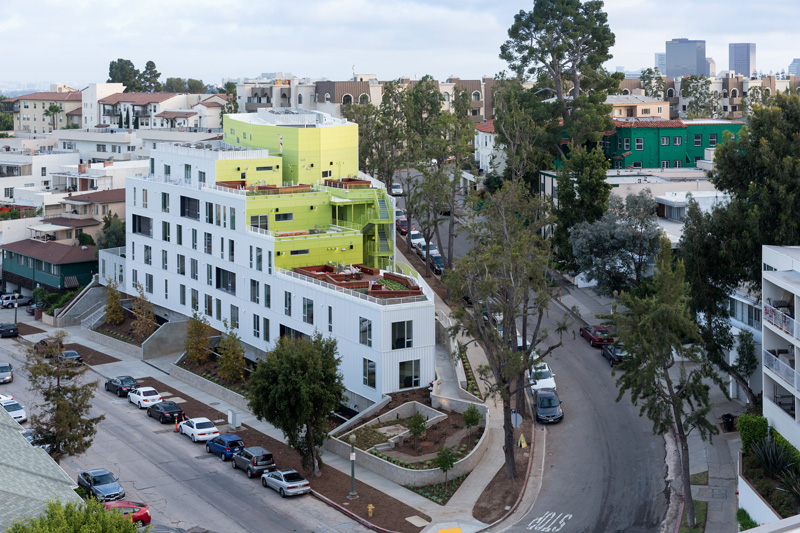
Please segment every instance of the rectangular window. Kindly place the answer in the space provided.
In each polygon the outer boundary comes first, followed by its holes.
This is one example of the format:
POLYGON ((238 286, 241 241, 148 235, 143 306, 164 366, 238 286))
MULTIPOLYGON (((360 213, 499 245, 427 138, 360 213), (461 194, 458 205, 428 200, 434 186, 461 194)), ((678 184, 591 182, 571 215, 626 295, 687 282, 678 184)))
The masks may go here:
POLYGON ((284 292, 284 309, 285 315, 290 316, 291 316, 292 312, 292 297, 291 292, 285 291, 284 292))
POLYGON ((165 300, 168 300, 169 298, 169 284, 167 279, 165 279, 164 282, 164 296, 165 300))
POLYGON ((205 232, 204 233, 204 251, 205 253, 210 255, 213 253, 212 250, 212 237, 211 233, 205 232))
POLYGON ((182 239, 183 234, 182 229, 182 225, 176 224, 176 241, 178 245, 182 245, 183 243, 183 237, 182 239))
POLYGON ((256 262, 255 260, 256 267, 255 267, 258 272, 262 271, 262 250, 260 247, 256 247, 256 262))
POLYGON ((230 228, 231 230, 235 230, 235 210, 234 208, 230 208, 230 228))
POLYGON ((131 277, 133 285, 134 288, 138 288, 138 271, 135 269, 132 270, 132 275, 131 277))
POLYGON ((271 308, 271 285, 265 283, 264 286, 264 293, 265 307, 270 308, 271 308))
POLYGON ((224 259, 225 246, 225 239, 222 237, 220 237, 220 258, 223 259, 224 259))
POLYGON ((661 139, 661 145, 664 146, 668 146, 669 144, 669 137, 667 136, 662 136, 661 139))
POLYGON ((152 265, 152 250, 151 246, 145 245, 144 248, 144 263, 147 265, 152 265))
POLYGON ((673 145, 676 146, 681 146, 682 144, 682 137, 680 136, 677 136, 673 137, 673 145))
POLYGON ((192 231, 191 245, 192 250, 197 250, 198 233, 197 229, 193 228, 192 228, 191 233, 192 231))
POLYGON ((409 321, 396 322, 392 323, 392 350, 408 348, 413 347, 413 322, 409 320, 409 321))
POLYGON ((662 113, 662 107, 657 107, 657 113, 660 114, 662 113))
POLYGON ((702 134, 695 134, 694 137, 694 146, 697 147, 703 146, 702 145, 702 134))
POLYGON ((260 338, 260 332, 261 318, 257 315, 253 314, 253 336, 256 338, 260 338))
POLYGON ((616 139, 618 140, 618 149, 622 149, 622 138, 621 138, 616 139))
POLYGON ((181 275, 185 275, 185 256, 178 253, 177 258, 177 273, 181 275))
POLYGON ((185 163, 184 168, 184 183, 189 184, 191 183, 191 165, 185 163))
POLYGON ((153 292, 153 278, 152 274, 146 273, 145 276, 145 292, 152 294, 153 292))
POLYGON ((212 286, 213 286, 213 268, 211 264, 207 264, 207 285, 212 286))
POLYGON ((250 218, 250 227, 256 228, 264 230, 268 230, 268 219, 269 219, 268 215, 252 215, 250 218))
POLYGON ((204 297, 205 302, 204 303, 204 309, 205 315, 210 317, 212 316, 213 308, 213 298, 211 295, 205 294, 204 297))
POLYGON ((253 270, 254 264, 254 247, 251 245, 249 248, 249 268, 253 270))
POLYGON ((650 113, 650 108, 642 108, 641 111, 641 115, 649 115, 650 113))
POLYGON ((642 162, 640 161, 633 161, 632 163, 632 167, 635 168, 642 168, 642 162))
POLYGON ((223 207, 219 204, 215 204, 216 218, 216 226, 220 226, 222 222, 222 211, 223 207))
POLYGON ((222 320, 221 311, 222 303, 220 299, 215 299, 215 308, 216 318, 217 322, 222 320))
POLYGON ((198 280, 199 274, 198 269, 199 271, 198 263, 197 259, 192 258, 191 260, 190 258, 190 274, 192 279, 194 280, 198 280))
POLYGON ((662 169, 666 169, 670 167, 670 162, 667 160, 663 160, 665 161, 661 161, 661 167, 662 169))
POLYGON ((635 138, 635 149, 638 150, 643 150, 644 148, 644 138, 638 137, 640 138, 635 138))
POLYGON ((199 220, 199 200, 194 198, 184 197, 186 196, 180 196, 180 216, 196 220, 199 220))
POLYGON ((236 291, 236 278, 235 273, 216 267, 216 288, 218 289, 235 295, 236 291))
POLYGON ((235 247, 234 240, 230 239, 228 241, 228 259, 231 263, 235 261, 235 247))
POLYGON ((133 214, 132 217, 132 233, 152 237, 152 219, 148 217, 144 217, 139 215, 133 214))
POLYGON ((179 287, 179 299, 180 305, 186 306, 186 289, 185 285, 181 284, 179 287))
POLYGON ((309 249, 302 249, 300 250, 292 250, 290 251, 290 255, 294 256, 295 255, 308 255, 309 253, 309 249))
POLYGON ((716 147, 717 143, 717 134, 709 134, 709 147, 716 147))
POLYGON ((292 221, 293 219, 293 213, 279 213, 275 215, 275 220, 276 222, 281 221, 292 221))
POLYGON ((256 280, 251 280, 250 287, 250 301, 256 303, 260 303, 260 291, 259 282, 256 280))
POLYGON ((166 221, 162 221, 162 240, 167 241, 165 242, 170 242, 171 237, 170 232, 170 223, 166 221))
POLYGON ((171 176, 171 167, 168 165, 164 165, 164 174, 166 179, 169 180, 170 180, 171 176))
POLYGON ((166 250, 162 250, 162 267, 163 271, 168 269, 168 251, 166 250))
POLYGON ((674 168, 682 168, 682 161, 680 160, 675 160, 674 163, 674 168))
POLYGON ((214 216, 214 204, 212 203, 206 202, 205 205, 205 221, 206 223, 213 224, 214 216))
POLYGON ((270 340, 270 328, 269 319, 265 318, 263 318, 263 337, 264 341, 269 342, 270 340))
POLYGON ((268 274, 272 275, 272 251, 268 251, 268 264, 267 266, 268 270, 268 274))
POLYGON ((420 383, 419 367, 420 367, 419 360, 414 360, 410 361, 399 362, 399 388, 410 388, 419 387, 420 383))
POLYGON ((143 209, 148 207, 148 190, 143 188, 142 193, 142 205, 143 209))
POLYGON ((230 311, 231 325, 231 329, 239 329, 239 310, 237 306, 231 304, 230 311))
POLYGON ((313 300, 303 297, 303 321, 308 324, 314 324, 314 311, 313 304, 314 306, 313 300))
POLYGON ((363 365, 363 385, 367 386, 374 389, 376 386, 376 366, 375 362, 365 358, 362 359, 363 365))
POLYGON ((333 327, 333 317, 332 306, 328 306, 328 331, 332 333, 333 327))
POLYGON ((630 138, 624 138, 623 141, 624 150, 630 150, 630 138))
POLYGON ((359 335, 360 343, 369 347, 373 346, 372 345, 372 324, 371 320, 361 317, 359 319, 359 324, 360 330, 359 335))
POLYGON ((191 289, 191 307, 194 311, 198 311, 199 309, 199 292, 195 289, 191 289))
POLYGON ((198 171, 198 182, 201 183, 206 183, 206 173, 203 171, 198 171))
POLYGON ((165 192, 161 192, 162 208, 162 212, 169 213, 169 194, 165 192))

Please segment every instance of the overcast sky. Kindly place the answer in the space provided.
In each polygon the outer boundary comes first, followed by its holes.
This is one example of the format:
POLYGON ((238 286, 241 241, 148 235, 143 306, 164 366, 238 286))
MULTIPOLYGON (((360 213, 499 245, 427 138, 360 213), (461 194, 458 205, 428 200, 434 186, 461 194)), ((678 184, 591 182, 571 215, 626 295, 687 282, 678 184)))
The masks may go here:
MULTIPOLYGON (((131 59, 140 70, 148 60, 154 60, 163 77, 193 77, 216 85, 225 77, 254 77, 263 72, 290 72, 299 77, 325 77, 335 80, 349 79, 353 72, 376 74, 382 80, 431 74, 439 80, 454 75, 467 79, 494 75, 507 67, 497 56, 516 11, 531 8, 532 1, 489 0, 237 0, 139 0, 135 2, 112 0, 29 0, 22 2, 2 0, 0 4, 0 34, 5 44, 0 65, 0 82, 68 81, 78 84, 107 80, 109 62, 117 58, 131 59)), ((670 0, 607 0, 605 4, 616 40, 607 69, 623 66, 630 70, 654 65, 654 52, 664 52, 664 41, 678 37, 707 40, 707 55, 715 59, 718 71, 727 69, 729 42, 757 42, 757 67, 764 71, 785 69, 800 52, 797 42, 800 3, 796 0, 773 0, 764 4, 747 0, 670 0)))

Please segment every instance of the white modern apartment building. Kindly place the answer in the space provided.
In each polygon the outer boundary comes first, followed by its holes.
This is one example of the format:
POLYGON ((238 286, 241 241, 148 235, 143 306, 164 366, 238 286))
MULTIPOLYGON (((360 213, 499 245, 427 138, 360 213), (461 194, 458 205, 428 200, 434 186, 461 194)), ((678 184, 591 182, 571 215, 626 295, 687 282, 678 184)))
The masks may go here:
POLYGON ((212 327, 224 332, 226 320, 242 339, 248 359, 262 359, 282 336, 311 336, 317 332, 337 338, 342 373, 348 393, 348 406, 359 411, 380 399, 383 394, 426 385, 435 378, 434 358, 435 324, 433 293, 424 281, 410 269, 398 276, 364 266, 363 289, 348 289, 350 274, 344 274, 336 267, 366 260, 366 248, 373 246, 372 225, 394 225, 389 213, 383 223, 376 204, 391 214, 392 205, 384 188, 373 182, 349 179, 351 183, 358 182, 359 189, 348 189, 344 179, 281 187, 281 156, 264 149, 237 148, 219 142, 191 145, 160 144, 150 154, 150 174, 142 178, 129 178, 126 183, 126 249, 100 251, 100 279, 116 278, 122 290, 132 294, 139 282, 159 313, 190 315, 196 311, 207 318, 212 327), (384 298, 370 296, 381 276, 394 277, 416 288, 415 296, 384 298), (377 219, 370 219, 370 204, 377 219), (369 211, 359 211, 359 204, 369 211))
POLYGON ((502 148, 497 141, 497 137, 494 127, 494 118, 475 125, 475 139, 474 143, 475 151, 475 160, 480 172, 487 174, 493 173, 500 175, 503 173, 506 165, 505 160, 505 154, 502 148))
POLYGON ((14 190, 23 189, 40 190, 50 185, 51 173, 65 165, 79 163, 79 156, 76 152, 58 151, 49 151, 28 149, 23 151, 10 152, 0 152, 0 202, 15 203, 15 197, 19 196, 14 190))
POLYGON ((762 246, 762 298, 763 414, 772 426, 794 446, 800 448, 800 419, 798 415, 800 404, 800 368, 797 363, 800 358, 800 323, 795 319, 800 303, 800 246, 762 246))

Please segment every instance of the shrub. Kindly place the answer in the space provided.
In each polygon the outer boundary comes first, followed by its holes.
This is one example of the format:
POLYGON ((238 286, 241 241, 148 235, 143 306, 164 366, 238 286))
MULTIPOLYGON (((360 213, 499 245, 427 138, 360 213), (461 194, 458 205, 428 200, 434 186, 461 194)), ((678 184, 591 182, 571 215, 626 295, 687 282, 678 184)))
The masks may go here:
POLYGON ((792 503, 792 496, 790 493, 780 490, 774 490, 771 501, 774 509, 784 518, 797 514, 794 510, 792 503))
POLYGON ((739 508, 736 515, 737 516, 737 520, 740 526, 740 531, 744 531, 750 529, 758 527, 759 524, 752 519, 749 515, 745 509, 739 508))
POLYGON ((792 445, 781 435, 774 428, 770 428, 770 433, 772 437, 778 444, 782 446, 790 458, 792 463, 800 467, 800 452, 792 445))
POLYGON ((752 450, 754 454, 759 460, 764 471, 767 476, 773 478, 777 478, 779 474, 788 468, 793 464, 790 455, 787 450, 769 435, 766 438, 752 445, 752 450))
POLYGON ((772 496, 773 488, 772 484, 765 478, 763 478, 754 481, 755 488, 765 499, 770 500, 772 496))
POLYGON ((785 489, 796 496, 800 497, 800 474, 795 466, 787 469, 785 471, 779 474, 779 478, 785 489))
POLYGON ((738 417, 736 425, 738 431, 739 431, 742 444, 742 452, 746 454, 750 451, 752 445, 757 442, 761 442, 767 435, 769 431, 769 427, 767 419, 762 416, 745 414, 738 417))

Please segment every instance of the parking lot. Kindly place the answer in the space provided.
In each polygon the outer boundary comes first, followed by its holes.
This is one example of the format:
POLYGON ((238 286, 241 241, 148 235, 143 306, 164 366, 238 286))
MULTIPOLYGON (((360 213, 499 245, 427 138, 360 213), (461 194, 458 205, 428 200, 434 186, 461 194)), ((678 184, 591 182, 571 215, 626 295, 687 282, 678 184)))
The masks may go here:
MULTIPOLYGON (((81 456, 64 458, 61 465, 71 478, 76 478, 78 472, 88 468, 106 468, 119 477, 129 500, 148 503, 154 523, 167 524, 184 528, 195 533, 239 531, 367 531, 362 527, 309 495, 283 499, 273 490, 262 487, 259 478, 249 479, 240 471, 231 469, 230 462, 221 462, 217 456, 206 453, 204 444, 191 442, 189 438, 174 433, 174 426, 167 424, 162 425, 128 402, 104 390, 104 380, 91 370, 86 375, 87 380, 99 381, 91 415, 105 414, 91 448, 81 456)), ((0 392, 12 395, 31 413, 39 399, 27 390, 27 381, 21 371, 25 349, 15 339, 0 339, 0 361, 14 364, 14 382, 0 386, 0 392)), ((0 322, 13 322, 13 310, 1 309, 0 322)), ((222 433, 228 432, 225 423, 221 421, 218 426, 222 433)), ((21 309, 19 319, 30 318, 21 309)), ((181 400, 173 395, 163 399, 181 400)))

